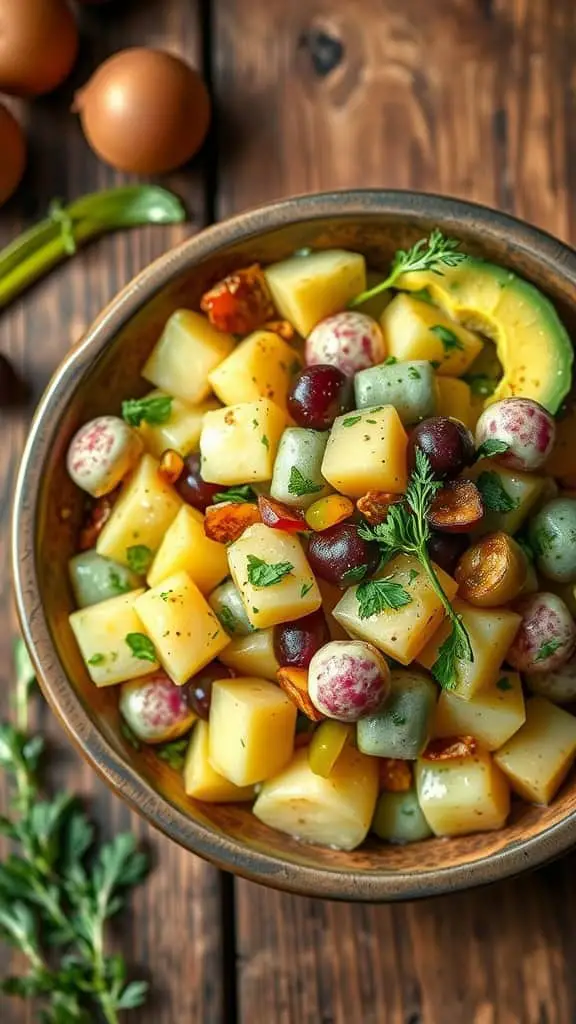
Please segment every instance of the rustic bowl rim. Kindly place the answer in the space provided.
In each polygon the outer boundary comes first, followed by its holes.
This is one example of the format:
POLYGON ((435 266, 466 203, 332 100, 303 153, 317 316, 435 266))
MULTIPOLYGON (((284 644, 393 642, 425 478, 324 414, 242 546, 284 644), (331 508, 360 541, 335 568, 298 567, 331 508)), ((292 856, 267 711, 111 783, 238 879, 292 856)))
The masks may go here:
POLYGON ((57 654, 39 598, 35 546, 38 488, 44 458, 52 431, 49 424, 58 422, 80 379, 121 326, 177 274, 225 247, 291 223, 335 216, 349 218, 384 213, 413 222, 423 218, 441 224, 444 230, 457 232, 465 227, 489 240, 505 240, 519 252, 525 252, 549 270, 560 274, 576 285, 576 252, 549 234, 492 208, 444 196, 401 190, 356 189, 299 195, 251 209, 204 230, 157 258, 113 298, 57 369, 36 410, 23 454, 14 495, 12 533, 12 560, 18 616, 44 695, 76 747, 107 783, 149 822, 185 848, 218 866, 251 880, 302 895, 342 900, 380 902, 418 898, 494 882, 537 866, 566 851, 576 840, 576 810, 538 835, 506 844, 502 849, 470 863, 420 872, 390 872, 383 874, 294 864, 245 846, 241 841, 211 830, 175 808, 129 764, 125 763, 92 721, 69 682, 57 654))

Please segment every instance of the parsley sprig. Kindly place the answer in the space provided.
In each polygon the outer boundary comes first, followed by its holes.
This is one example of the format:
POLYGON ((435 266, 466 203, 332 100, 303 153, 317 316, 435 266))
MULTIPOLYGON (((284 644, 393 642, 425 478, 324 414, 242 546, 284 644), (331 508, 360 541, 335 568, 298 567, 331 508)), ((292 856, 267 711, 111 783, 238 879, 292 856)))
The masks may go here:
POLYGON ((247 574, 250 584, 256 587, 266 587, 277 584, 287 575, 291 573, 294 567, 292 563, 287 562, 269 563, 250 553, 247 557, 247 574))
POLYGON ((442 265, 453 268, 468 258, 465 254, 458 251, 461 243, 457 240, 445 237, 438 228, 434 228, 428 237, 419 240, 408 250, 398 250, 395 254, 389 274, 386 279, 372 288, 361 293, 352 299, 348 304, 352 308, 362 304, 368 300, 394 286, 399 277, 403 274, 427 270, 439 276, 443 276, 442 265))
POLYGON ((443 589, 429 555, 427 544, 430 538, 430 530, 427 518, 432 501, 442 485, 434 477, 428 458, 420 449, 416 449, 415 464, 403 502, 392 505, 384 522, 377 525, 362 524, 358 529, 360 536, 367 540, 378 542, 384 562, 395 555, 402 553, 416 556, 422 565, 434 590, 441 602, 452 627, 450 633, 440 648, 438 657, 432 668, 432 675, 443 688, 452 689, 457 683, 457 660, 474 661, 469 636, 460 616, 455 612, 443 589))
POLYGON ((130 888, 142 881, 148 870, 147 858, 137 850, 133 835, 123 833, 108 843, 96 844, 94 826, 73 794, 61 793, 43 800, 39 780, 44 748, 42 737, 29 731, 28 710, 35 674, 22 643, 16 649, 15 724, 0 722, 0 765, 10 777, 13 793, 8 813, 0 817, 0 832, 13 842, 15 850, 0 863, 0 938, 24 954, 28 962, 28 972, 2 979, 0 990, 8 995, 42 1001, 41 1020, 46 1024, 91 1024, 100 1014, 108 1024, 119 1024, 121 1012, 144 1004, 148 986, 144 981, 127 981, 126 964, 122 956, 106 952, 106 922, 123 908, 130 888))
POLYGON ((173 397, 166 395, 144 397, 140 399, 129 399, 122 402, 122 416, 129 425, 139 427, 143 421, 152 425, 158 425, 167 421, 171 416, 173 397))

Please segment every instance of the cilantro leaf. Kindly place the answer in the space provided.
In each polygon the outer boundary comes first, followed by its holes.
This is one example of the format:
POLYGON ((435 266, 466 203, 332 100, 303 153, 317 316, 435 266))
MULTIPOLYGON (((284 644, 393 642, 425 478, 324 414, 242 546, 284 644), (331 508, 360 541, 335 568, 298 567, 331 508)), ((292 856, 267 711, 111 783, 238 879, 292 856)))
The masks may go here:
POLYGON ((478 476, 477 485, 480 492, 484 506, 490 511, 506 513, 515 510, 519 505, 519 500, 511 496, 504 487, 500 478, 497 473, 489 471, 484 471, 478 476))
POLYGON ((364 563, 350 568, 343 573, 341 577, 342 582, 348 585, 359 583, 363 579, 366 574, 368 569, 368 563, 364 563))
POLYGON ((101 665, 105 662, 106 658, 103 653, 96 653, 87 659, 87 664, 92 666, 96 666, 101 665))
POLYGON ((122 402, 122 415, 125 421, 131 426, 138 427, 143 421, 152 425, 158 425, 167 421, 171 416, 173 397, 165 395, 136 399, 130 399, 122 402))
POLYGON ((429 328, 431 332, 435 334, 439 338, 446 353, 456 350, 464 351, 465 347, 454 331, 442 325, 438 324, 429 328))
POLYGON ((138 575, 142 575, 147 571, 151 564, 153 559, 153 553, 150 548, 145 545, 140 544, 129 546, 126 551, 126 558, 130 569, 138 575))
POLYGON ((142 633, 136 632, 126 634, 125 640, 135 658, 152 662, 157 662, 156 652, 153 644, 149 637, 142 633))
POLYGON ((254 502, 256 499, 256 495, 253 489, 248 485, 241 485, 231 488, 223 492, 218 492, 213 495, 212 502, 215 504, 225 502, 241 503, 248 502, 254 502))
POLYGON ((500 440, 488 438, 480 445, 476 451, 476 459, 489 458, 507 452, 511 446, 507 443, 500 440))
POLYGON ((561 641, 558 640, 551 639, 542 643, 539 648, 535 658, 535 662, 541 662, 552 656, 561 646, 561 641))
POLYGON ((247 560, 247 573, 249 582, 254 586, 259 587, 267 587, 275 584, 279 582, 287 575, 292 572, 294 565, 288 562, 272 563, 268 563, 254 555, 249 554, 247 560))
POLYGON ((358 613, 360 619, 366 619, 385 610, 396 610, 412 602, 411 596, 400 583, 394 581, 392 575, 378 580, 371 580, 360 583, 356 590, 356 596, 358 603, 358 613))
POLYGON ((350 416, 344 419, 342 422, 343 427, 347 428, 356 425, 362 418, 361 414, 354 416, 350 416))
POLYGON ((292 466, 290 472, 288 484, 288 492, 293 495, 300 496, 317 493, 323 490, 323 484, 317 485, 310 479, 304 476, 300 470, 296 466, 292 466))

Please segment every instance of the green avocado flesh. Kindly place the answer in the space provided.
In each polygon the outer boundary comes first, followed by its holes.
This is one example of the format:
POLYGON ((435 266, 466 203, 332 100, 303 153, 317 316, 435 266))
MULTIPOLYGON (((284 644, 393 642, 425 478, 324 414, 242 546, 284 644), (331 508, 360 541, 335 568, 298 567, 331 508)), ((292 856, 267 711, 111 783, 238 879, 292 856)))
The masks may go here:
POLYGON ((570 389, 573 358, 572 343, 551 302, 535 287, 509 271, 490 263, 470 258, 453 268, 444 268, 441 276, 431 271, 408 273, 397 279, 396 288, 411 292, 426 288, 437 305, 450 316, 470 329, 478 331, 494 341, 503 375, 493 395, 488 399, 489 403, 511 396, 530 397, 555 414, 570 389))

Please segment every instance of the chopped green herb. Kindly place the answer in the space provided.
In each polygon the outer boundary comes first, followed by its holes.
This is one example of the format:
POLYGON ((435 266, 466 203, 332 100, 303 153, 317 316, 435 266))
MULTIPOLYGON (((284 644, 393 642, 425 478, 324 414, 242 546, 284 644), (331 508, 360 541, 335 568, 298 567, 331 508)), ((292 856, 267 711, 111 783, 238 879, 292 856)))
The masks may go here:
POLYGON ((252 611, 254 614, 258 614, 259 612, 259 608, 252 606, 252 611))
POLYGON ((483 458, 490 458, 508 451, 511 445, 503 441, 489 438, 484 441, 478 448, 476 451, 476 459, 479 460, 483 458))
POLYGON ((479 474, 477 482, 485 508, 490 511, 506 513, 515 510, 519 505, 519 500, 511 496, 504 487, 500 478, 496 472, 485 471, 479 474))
POLYGON ((186 753, 189 743, 189 738, 185 737, 161 745, 156 747, 155 751, 159 759, 161 760, 174 770, 180 772, 184 766, 186 753))
POLYGON ((151 564, 153 559, 153 553, 150 548, 145 545, 138 544, 128 547, 126 551, 126 556, 129 567, 132 571, 139 575, 143 574, 147 571, 151 564))
POLYGON ((453 267, 467 259, 466 255, 458 251, 460 245, 459 241, 445 237, 438 228, 434 228, 428 237, 419 240, 408 250, 398 250, 395 254, 389 274, 384 280, 372 288, 361 293, 348 303, 348 307, 355 307, 365 302, 376 295, 393 287, 400 276, 407 273, 428 270, 442 277, 441 265, 453 267))
POLYGON ((294 359, 290 366, 290 371, 291 375, 295 375, 295 374, 299 373, 302 368, 302 366, 298 359, 294 359))
POLYGON ((319 492, 323 489, 323 484, 317 485, 311 480, 303 475, 296 466, 292 466, 290 472, 288 487, 288 492, 293 495, 298 496, 302 496, 319 492))
POLYGON ((437 360, 429 360, 430 364, 433 369, 436 370, 441 366, 441 362, 437 360))
POLYGON ((300 597, 302 598, 306 596, 306 594, 310 592, 314 585, 313 583, 303 583, 301 587, 300 593, 300 597))
POLYGON ((170 396, 163 395, 139 399, 125 400, 122 404, 122 415, 125 421, 131 426, 138 427, 143 421, 152 425, 162 424, 168 420, 171 414, 173 398, 170 396))
POLYGON ((345 427, 349 427, 353 426, 358 423, 362 419, 361 414, 357 416, 353 416, 349 417, 343 420, 342 425, 345 427))
POLYGON ((398 361, 397 357, 390 355, 384 361, 383 365, 387 366, 394 365, 399 362, 398 361))
POLYGON ((101 665, 105 662, 106 658, 104 654, 100 653, 96 653, 87 660, 87 664, 92 666, 96 666, 101 665))
POLYGON ((561 646, 561 641, 552 639, 541 644, 535 658, 535 662, 541 662, 552 656, 561 646))
POLYGON ((365 563, 350 568, 343 573, 341 578, 343 583, 350 585, 358 583, 363 579, 366 574, 368 567, 369 566, 365 563))
POLYGON ((429 304, 433 305, 433 301, 430 293, 427 288, 423 288, 418 290, 412 291, 410 293, 410 297, 429 304))
POLYGON ((110 569, 108 578, 111 589, 115 591, 116 594, 121 594, 130 592, 132 588, 129 583, 122 580, 118 572, 110 569))
POLYGON ((500 691, 508 691, 513 689, 512 685, 509 680, 506 676, 503 676, 497 681, 496 686, 500 691))
POLYGON ((214 504, 226 502, 241 503, 256 501, 256 494, 250 485, 240 485, 231 488, 226 491, 215 493, 212 499, 214 504))
POLYGON ((237 623, 235 617, 231 610, 227 607, 223 605, 216 614, 221 624, 228 633, 235 633, 237 623))
POLYGON ((365 619, 380 613, 385 610, 396 610, 412 602, 412 598, 402 585, 394 581, 392 576, 376 580, 372 580, 360 583, 357 588, 356 593, 359 608, 358 613, 360 619, 365 619))
POLYGON ((397 726, 402 726, 406 724, 406 717, 401 713, 395 710, 393 710, 390 715, 390 718, 393 724, 397 726))
POLYGON ((287 562, 273 563, 268 563, 254 555, 249 554, 247 560, 247 573, 250 584, 257 587, 267 587, 278 583, 287 575, 291 573, 294 567, 292 563, 287 562))
POLYGON ((142 633, 135 632, 126 634, 125 640, 135 658, 152 662, 157 662, 156 652, 153 644, 149 637, 142 633))
POLYGON ((261 440, 262 445, 268 450, 269 450, 269 440, 267 436, 266 435, 262 435, 261 440))
POLYGON ((430 327, 430 331, 438 337, 442 343, 445 353, 455 350, 465 351, 465 347, 454 331, 439 324, 430 327))
POLYGON ((240 742, 243 748, 247 747, 246 746, 245 740, 241 737, 240 738, 240 742))
POLYGON ((549 530, 545 528, 540 528, 533 537, 532 540, 535 555, 540 556, 548 553, 553 549, 556 539, 555 535, 549 530))
POLYGON ((415 380, 421 380, 421 373, 413 366, 408 368, 408 378, 415 380))
POLYGON ((170 590, 166 591, 160 592, 160 598, 165 602, 167 602, 169 598, 170 594, 172 594, 174 590, 170 590))
POLYGON ((410 569, 408 573, 408 583, 409 585, 413 583, 415 579, 416 579, 420 576, 419 575, 418 571, 414 569, 410 569))

